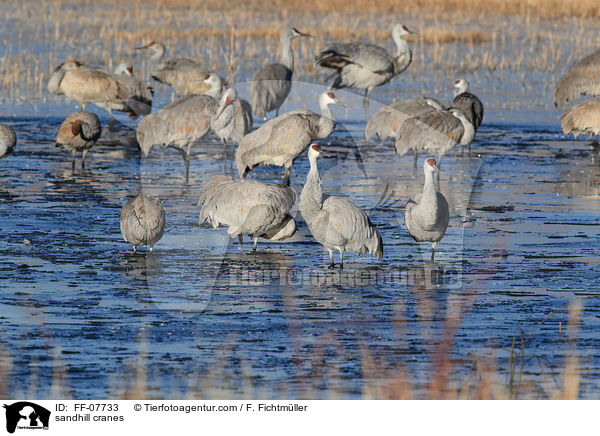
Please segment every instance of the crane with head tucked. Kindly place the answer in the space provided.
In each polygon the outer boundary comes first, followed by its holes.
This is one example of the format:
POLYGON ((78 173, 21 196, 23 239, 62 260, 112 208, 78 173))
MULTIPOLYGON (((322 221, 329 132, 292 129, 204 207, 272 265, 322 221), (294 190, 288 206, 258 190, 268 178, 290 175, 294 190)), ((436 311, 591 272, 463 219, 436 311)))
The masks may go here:
POLYGON ((180 97, 196 94, 201 94, 207 91, 210 87, 203 81, 209 73, 205 67, 190 59, 186 58, 180 58, 164 59, 166 48, 164 43, 157 41, 152 41, 145 45, 133 48, 136 50, 146 50, 150 52, 149 61, 149 66, 151 77, 159 82, 170 86, 175 92, 180 97))
POLYGON ((369 117, 369 96, 374 88, 388 83, 391 79, 406 70, 412 61, 412 53, 403 36, 414 33, 402 24, 396 24, 392 30, 392 37, 397 47, 396 55, 391 53, 379 46, 372 44, 359 42, 343 43, 335 43, 319 53, 315 59, 315 64, 322 67, 333 69, 334 73, 330 77, 336 77, 330 86, 335 89, 345 87, 365 90, 363 102, 367 121, 369 117))
POLYGON ((163 237, 166 222, 165 217, 165 212, 160 201, 152 196, 140 194, 137 197, 129 201, 122 207, 120 217, 120 228, 125 241, 133 245, 134 253, 138 245, 148 245, 151 253, 153 250, 153 246, 163 237))
POLYGON ((56 140, 56 147, 63 147, 72 151, 72 168, 75 169, 75 156, 77 151, 83 151, 81 167, 85 169, 85 160, 87 152, 95 145, 101 134, 101 127, 97 116, 93 113, 82 111, 84 112, 76 112, 70 115, 64 120, 59 129, 56 140))
POLYGON ((458 108, 462 110, 467 118, 474 128, 476 132, 483 121, 484 111, 483 104, 480 99, 469 90, 469 82, 464 79, 457 79, 454 85, 454 99, 452 105, 452 107, 458 108))
POLYGON ((229 176, 213 176, 203 189, 198 205, 202 207, 200 214, 200 224, 208 222, 215 228, 221 225, 229 225, 228 232, 232 238, 237 237, 241 248, 243 240, 243 234, 249 234, 253 240, 253 250, 256 251, 257 242, 259 237, 277 241, 289 238, 296 232, 296 224, 290 212, 295 202, 296 194, 291 188, 280 184, 264 183, 258 181, 248 180, 233 181, 229 176))

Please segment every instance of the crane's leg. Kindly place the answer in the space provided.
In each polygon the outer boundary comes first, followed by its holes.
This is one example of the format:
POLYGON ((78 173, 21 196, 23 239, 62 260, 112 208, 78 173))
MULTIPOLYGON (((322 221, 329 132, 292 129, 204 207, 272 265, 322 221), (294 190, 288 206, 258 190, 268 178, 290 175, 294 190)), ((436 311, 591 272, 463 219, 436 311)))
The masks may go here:
POLYGON ((109 131, 114 131, 114 122, 115 122, 111 107, 108 109, 109 113, 109 121, 108 125, 109 131))
POLYGON ((86 111, 86 107, 85 103, 82 103, 81 106, 81 112, 85 112, 86 111))
POLYGON ((438 243, 437 242, 433 242, 432 245, 432 251, 431 258, 431 262, 434 262, 435 252, 436 248, 438 243))
POLYGON ((74 172, 75 168, 76 155, 76 151, 74 148, 72 151, 72 169, 74 172))
POLYGON ((259 236, 254 236, 253 245, 253 251, 256 252, 258 237, 259 236))
POLYGON ((417 150, 413 148, 414 164, 414 168, 417 168, 418 166, 418 154, 417 150))
POLYGON ((86 155, 88 150, 84 150, 83 152, 82 161, 82 169, 85 169, 85 161, 86 155))
POLYGON ((222 142, 224 147, 224 174, 225 174, 227 169, 228 153, 228 145, 226 140, 222 138, 222 142))
POLYGON ((133 245, 134 254, 136 251, 136 247, 137 246, 133 245))
POLYGON ((369 117, 369 99, 371 91, 371 89, 366 89, 365 92, 363 100, 363 103, 365 111, 366 120, 368 123, 369 117))
POLYGON ((276 110, 276 117, 280 116, 279 115, 279 106, 276 110))
POLYGON ((153 246, 150 246, 150 252, 153 252, 153 246))
POLYGON ((189 168, 190 164, 191 148, 191 142, 187 147, 187 151, 185 152, 184 159, 186 168, 185 177, 186 183, 189 179, 189 168))
POLYGON ((242 250, 243 239, 243 235, 240 233, 239 235, 238 233, 239 250, 242 250))
POLYGON ((328 268, 333 269, 334 267, 333 255, 333 251, 332 250, 327 248, 327 249, 329 253, 330 259, 330 263, 328 267, 328 268))
POLYGON ((343 249, 339 249, 340 255, 340 269, 343 269, 343 249))
POLYGON ((284 172, 284 177, 283 184, 287 186, 291 185, 290 184, 290 172, 291 166, 285 165, 284 172))

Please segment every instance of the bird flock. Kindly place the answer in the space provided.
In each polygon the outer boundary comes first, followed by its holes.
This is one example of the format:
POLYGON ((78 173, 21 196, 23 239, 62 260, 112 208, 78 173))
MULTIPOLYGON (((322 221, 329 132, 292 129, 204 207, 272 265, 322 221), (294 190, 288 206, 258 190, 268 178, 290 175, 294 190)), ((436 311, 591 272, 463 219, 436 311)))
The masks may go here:
MULTIPOLYGON (((328 155, 317 142, 329 137, 335 129, 336 119, 330 105, 348 106, 333 93, 338 88, 364 89, 363 105, 366 119, 365 138, 369 142, 375 135, 383 143, 391 138, 399 157, 412 151, 416 168, 419 153, 437 154, 437 160, 430 157, 423 161, 424 182, 422 194, 406 203, 404 218, 407 231, 416 242, 431 242, 433 262, 437 245, 445 235, 450 219, 450 207, 439 187, 439 170, 443 155, 458 144, 469 147, 483 121, 485 107, 464 78, 454 81, 454 99, 448 108, 432 97, 403 100, 385 106, 371 118, 369 114, 369 97, 374 88, 385 84, 410 67, 413 52, 404 37, 414 32, 398 23, 390 33, 397 49, 394 53, 373 44, 358 42, 334 42, 316 54, 314 64, 330 71, 328 91, 318 94, 319 114, 306 109, 297 109, 280 115, 279 110, 289 95, 293 83, 294 65, 293 39, 312 37, 292 26, 281 33, 279 60, 261 67, 253 76, 248 102, 239 96, 236 88, 198 62, 185 58, 165 59, 166 46, 157 40, 135 48, 148 54, 150 74, 153 80, 170 86, 178 98, 160 109, 152 112, 153 89, 134 75, 133 65, 123 62, 111 73, 70 58, 55 69, 47 84, 48 92, 78 103, 82 109, 68 116, 61 125, 56 138, 56 146, 71 150, 73 170, 77 152, 82 151, 81 168, 85 167, 86 155, 99 139, 102 131, 98 117, 85 109, 91 103, 109 112, 109 130, 114 126, 113 110, 123 112, 134 119, 143 117, 137 127, 136 137, 142 153, 147 156, 155 146, 176 148, 184 160, 187 180, 193 149, 203 137, 213 133, 223 142, 225 162, 229 159, 228 146, 233 143, 239 180, 226 175, 213 176, 203 188, 198 204, 200 208, 200 224, 207 223, 214 227, 227 226, 229 236, 238 238, 241 249, 244 234, 250 235, 256 251, 258 238, 279 241, 292 237, 298 228, 292 211, 297 199, 296 192, 289 186, 292 164, 308 149, 309 171, 298 201, 299 212, 313 236, 329 253, 330 267, 334 267, 334 251, 339 252, 339 266, 343 267, 344 252, 370 254, 380 260, 383 255, 383 242, 380 232, 363 210, 347 199, 323 193, 318 159, 328 155), (266 183, 246 178, 253 169, 265 165, 284 167, 283 183, 266 183), (254 117, 265 122, 253 131, 254 117)), ((600 131, 600 54, 599 50, 574 64, 556 85, 554 102, 558 109, 567 108, 560 117, 564 134, 590 135, 596 148, 600 131), (589 96, 587 100, 576 103, 581 96, 589 96)), ((146 244, 151 250, 163 235, 166 223, 165 212, 159 199, 140 194, 122 207, 120 221, 123 238, 136 249, 146 244)), ((13 127, 0 124, 0 159, 14 151, 17 140, 13 127)))

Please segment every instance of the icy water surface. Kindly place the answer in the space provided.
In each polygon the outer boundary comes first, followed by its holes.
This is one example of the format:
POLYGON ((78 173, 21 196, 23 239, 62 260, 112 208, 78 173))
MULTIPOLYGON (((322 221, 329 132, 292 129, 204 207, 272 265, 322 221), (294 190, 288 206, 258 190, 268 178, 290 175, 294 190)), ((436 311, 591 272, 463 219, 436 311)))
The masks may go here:
MULTIPOLYGON (((474 358, 492 357, 503 377, 513 338, 530 333, 524 376, 534 383, 529 395, 544 396, 560 385, 565 354, 574 349, 566 340, 568 303, 580 298, 584 307, 575 351, 579 359, 582 398, 598 398, 600 360, 599 229, 600 194, 598 157, 582 142, 573 142, 542 117, 511 115, 518 125, 491 111, 487 114, 470 154, 457 148, 444 157, 440 183, 453 209, 450 227, 433 264, 429 260, 429 244, 417 244, 409 237, 403 223, 404 203, 422 189, 422 168, 413 169, 411 157, 397 158, 391 144, 366 143, 362 137, 364 126, 360 96, 345 94, 341 97, 356 110, 333 109, 340 120, 334 135, 321 144, 335 156, 320 160, 325 192, 342 195, 364 208, 382 233, 385 249, 381 263, 369 256, 346 255, 344 271, 326 269, 327 253, 311 236, 299 213, 297 235, 281 244, 260 240, 257 254, 247 242, 241 251, 225 231, 198 224, 198 197, 211 175, 231 172, 230 163, 224 165, 222 147, 214 137, 197 146, 188 184, 184 181, 183 162, 175 150, 157 148, 142 158, 135 142, 135 123, 120 117, 116 133, 105 130, 101 141, 88 155, 86 170, 71 170, 70 154, 53 146, 62 117, 50 115, 0 119, 14 126, 20 142, 14 155, 0 161, 0 309, 1 343, 12 359, 10 391, 46 397, 51 395, 49 380, 63 369, 68 394, 78 398, 105 398, 121 394, 142 370, 147 372, 148 396, 179 398, 185 396, 292 398, 357 398, 369 393, 400 369, 408 372, 415 396, 419 396, 431 377, 439 344, 448 328, 446 319, 461 316, 450 351, 453 384, 460 385, 469 375, 474 358), (168 226, 154 253, 132 251, 119 232, 120 207, 141 190, 162 199, 168 226)), ((308 168, 306 155, 295 162, 291 183, 299 196, 308 168)), ((280 181, 281 168, 259 168, 250 175, 264 181, 280 181)))

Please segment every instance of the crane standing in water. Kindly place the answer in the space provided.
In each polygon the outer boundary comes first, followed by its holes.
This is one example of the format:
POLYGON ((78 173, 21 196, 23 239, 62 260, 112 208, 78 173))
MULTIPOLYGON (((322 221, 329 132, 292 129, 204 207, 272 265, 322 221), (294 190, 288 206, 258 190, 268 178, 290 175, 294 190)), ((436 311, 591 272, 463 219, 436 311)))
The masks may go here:
POLYGON ((365 90, 363 102, 367 121, 369 117, 369 96, 374 88, 388 83, 391 79, 406 70, 412 61, 412 53, 403 36, 414 33, 401 23, 393 26, 392 37, 397 47, 396 56, 381 47, 373 44, 359 42, 343 43, 334 43, 316 56, 315 63, 319 66, 336 70, 331 77, 336 76, 331 86, 334 89, 346 87, 365 90))
POLYGON ((281 53, 280 62, 268 64, 264 66, 256 72, 252 79, 250 94, 250 99, 253 113, 258 117, 266 120, 267 113, 275 110, 278 117, 279 108, 288 96, 291 89, 294 69, 294 56, 292 48, 292 40, 298 37, 310 37, 311 35, 301 32, 295 28, 289 28, 284 31, 281 36, 281 53))

